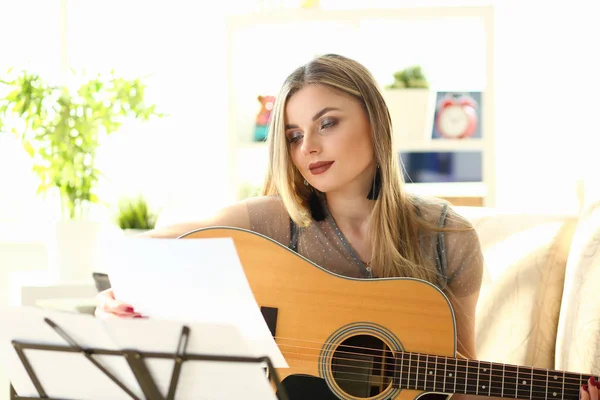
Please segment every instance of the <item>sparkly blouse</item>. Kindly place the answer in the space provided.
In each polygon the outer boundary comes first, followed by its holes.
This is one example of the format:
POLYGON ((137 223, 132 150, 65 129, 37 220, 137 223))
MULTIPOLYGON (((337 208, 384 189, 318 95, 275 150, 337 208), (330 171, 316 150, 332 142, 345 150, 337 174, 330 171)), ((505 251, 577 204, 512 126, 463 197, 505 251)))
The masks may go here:
MULTIPOLYGON (((358 278, 372 278, 373 274, 369 266, 362 262, 353 248, 338 227, 327 206, 326 201, 321 201, 327 218, 321 221, 315 221, 307 227, 298 227, 293 223, 278 196, 262 196, 248 199, 246 202, 252 231, 262 234, 295 251, 323 268, 340 275, 358 278)), ((441 282, 431 282, 444 291, 450 291, 454 297, 464 297, 480 290, 483 266, 483 257, 478 237, 474 229, 469 231, 430 233, 421 235, 422 250, 427 257, 431 257, 443 278, 441 282)), ((449 228, 471 226, 467 220, 455 212, 445 202, 419 198, 419 213, 427 220, 449 228)))

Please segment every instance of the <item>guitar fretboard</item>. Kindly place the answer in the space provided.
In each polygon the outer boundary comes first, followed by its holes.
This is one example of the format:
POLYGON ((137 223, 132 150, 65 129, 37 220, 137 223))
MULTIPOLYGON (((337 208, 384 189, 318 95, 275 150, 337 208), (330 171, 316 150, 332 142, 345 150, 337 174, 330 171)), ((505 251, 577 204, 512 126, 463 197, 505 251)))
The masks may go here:
POLYGON ((447 393, 456 393, 507 398, 543 400, 562 400, 579 399, 579 392, 581 385, 587 384, 589 376, 575 373, 480 361, 470 360, 416 353, 404 352, 397 355, 395 360, 394 381, 395 386, 400 388, 447 393))

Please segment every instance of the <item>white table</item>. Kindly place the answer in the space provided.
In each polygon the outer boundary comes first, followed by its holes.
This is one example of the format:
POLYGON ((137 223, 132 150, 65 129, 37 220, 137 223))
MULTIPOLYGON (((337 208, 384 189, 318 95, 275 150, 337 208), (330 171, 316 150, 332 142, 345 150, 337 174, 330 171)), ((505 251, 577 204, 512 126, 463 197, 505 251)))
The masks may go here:
MULTIPOLYGON (((94 310, 97 291, 93 279, 75 282, 53 282, 46 271, 19 271, 11 272, 9 276, 10 298, 9 302, 11 306, 36 306, 65 311, 90 313, 94 310)), ((5 372, 0 369, 0 383, 2 383, 2 390, 0 390, 0 400, 9 399, 9 388, 5 372)))
POLYGON ((11 274, 10 281, 11 292, 10 303, 13 306, 37 306, 59 310, 76 311, 81 307, 89 307, 95 305, 95 297, 97 294, 97 289, 92 278, 84 281, 64 282, 55 282, 50 279, 47 273, 35 271, 33 272, 28 271, 26 272, 19 272, 11 274))

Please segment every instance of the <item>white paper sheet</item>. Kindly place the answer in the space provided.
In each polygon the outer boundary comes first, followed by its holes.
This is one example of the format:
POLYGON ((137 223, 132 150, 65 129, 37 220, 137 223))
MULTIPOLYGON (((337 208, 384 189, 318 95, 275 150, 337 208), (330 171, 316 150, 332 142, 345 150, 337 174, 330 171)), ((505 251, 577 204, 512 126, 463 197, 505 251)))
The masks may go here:
MULTIPOLYGON (((238 363, 203 361, 185 361, 181 370, 176 393, 176 399, 194 400, 199 399, 213 400, 220 399, 239 399, 276 400, 276 395, 263 369, 263 363, 238 363)), ((183 324, 178 322, 152 319, 111 319, 105 321, 107 332, 119 347, 145 351, 173 353, 177 348, 183 324)), ((230 325, 202 324, 184 324, 190 328, 190 335, 186 353, 193 354, 223 355, 230 356, 248 355, 249 348, 239 330, 230 325)), ((171 360, 147 359, 146 364, 163 395, 167 395, 174 362, 171 360)))
POLYGON ((232 239, 228 238, 189 239, 183 240, 127 237, 103 242, 100 251, 101 262, 108 274, 116 297, 120 300, 133 305, 137 311, 148 317, 186 322, 230 324, 241 331, 250 345, 249 356, 269 356, 276 368, 287 368, 287 364, 271 334, 252 293, 232 239))
MULTIPOLYGON (((69 345, 43 320, 46 316, 59 326, 82 347, 101 348, 112 350, 117 349, 99 322, 93 316, 40 309, 32 307, 7 307, 0 310, 0 357, 6 368, 8 377, 19 396, 39 397, 37 392, 11 343, 12 339, 24 342, 65 346, 69 345)), ((25 354, 30 362, 44 390, 51 398, 80 399, 132 399, 127 394, 94 365, 79 353, 61 353, 39 350, 25 350, 25 354)), ((142 392, 124 357, 94 356, 109 371, 119 377, 125 386, 138 396, 143 397, 142 392)))
MULTIPOLYGON (((178 322, 152 319, 118 319, 98 320, 89 315, 39 309, 31 306, 0 309, 0 337, 1 359, 10 373, 9 378, 19 396, 39 396, 10 342, 16 340, 29 343, 66 345, 65 341, 43 319, 49 318, 65 331, 76 343, 83 347, 119 350, 124 349, 153 352, 175 353, 177 349, 183 324, 178 322)), ((215 400, 226 399, 277 400, 276 395, 260 363, 240 363, 204 361, 185 361, 181 370, 175 398, 179 400, 205 399, 215 400)), ((26 350, 26 354, 47 395, 54 398, 101 400, 106 399, 130 399, 130 396, 80 353, 64 353, 39 350, 26 350)), ((231 325, 203 324, 185 324, 191 329, 186 353, 215 355, 248 356, 249 347, 240 331, 231 325)), ((126 360, 120 356, 93 356, 141 399, 145 398, 126 360)), ((174 362, 166 359, 146 358, 145 363, 160 391, 166 396, 169 388, 174 362)))

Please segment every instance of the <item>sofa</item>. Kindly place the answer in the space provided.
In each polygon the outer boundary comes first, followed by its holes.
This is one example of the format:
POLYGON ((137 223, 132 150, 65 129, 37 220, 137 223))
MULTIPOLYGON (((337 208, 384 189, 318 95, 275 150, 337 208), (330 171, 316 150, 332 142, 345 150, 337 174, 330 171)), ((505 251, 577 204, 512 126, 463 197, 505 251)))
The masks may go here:
POLYGON ((485 257, 484 275, 477 309, 476 326, 476 342, 477 358, 482 360, 598 375, 600 371, 600 272, 600 203, 588 205, 580 214, 524 214, 472 207, 455 207, 456 211, 469 219, 477 230, 485 257))

